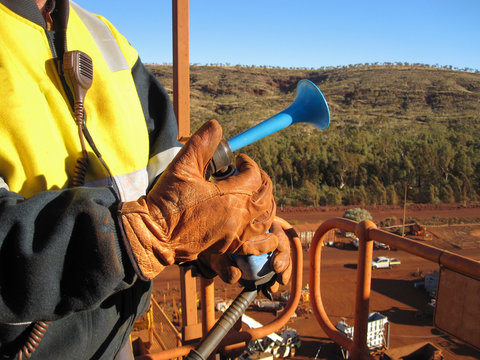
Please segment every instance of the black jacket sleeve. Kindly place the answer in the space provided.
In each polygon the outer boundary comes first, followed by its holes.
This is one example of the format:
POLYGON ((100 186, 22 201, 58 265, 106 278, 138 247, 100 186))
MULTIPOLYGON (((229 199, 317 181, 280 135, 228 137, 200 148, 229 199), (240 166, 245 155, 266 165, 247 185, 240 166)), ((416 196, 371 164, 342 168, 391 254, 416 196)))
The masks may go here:
POLYGON ((5 189, 0 190, 0 323, 14 323, 37 320, 53 320, 73 312, 94 307, 110 295, 132 284, 136 277, 118 241, 118 226, 115 219, 117 204, 115 194, 108 188, 80 188, 55 191, 46 191, 28 199, 22 197, 5 189))

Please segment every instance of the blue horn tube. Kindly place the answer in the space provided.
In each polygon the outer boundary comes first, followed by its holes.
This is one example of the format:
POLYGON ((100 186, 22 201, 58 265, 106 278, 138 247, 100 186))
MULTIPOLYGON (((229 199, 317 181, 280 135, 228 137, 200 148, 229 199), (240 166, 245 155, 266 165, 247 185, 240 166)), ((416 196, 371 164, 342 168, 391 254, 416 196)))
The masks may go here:
POLYGON ((242 148, 252 143, 289 126, 295 123, 302 122, 311 123, 317 128, 323 130, 329 126, 330 120, 330 115, 327 103, 322 93, 314 83, 308 80, 304 79, 297 84, 297 94, 294 102, 287 108, 281 112, 267 119, 251 128, 228 140, 228 144, 232 152, 242 148))
POLYGON ((303 122, 312 124, 317 128, 323 130, 329 126, 330 120, 330 112, 326 101, 322 93, 314 83, 308 80, 304 79, 297 84, 297 93, 294 102, 284 110, 234 137, 227 141, 223 140, 219 145, 216 150, 209 165, 209 174, 215 174, 218 179, 232 175, 230 166, 234 151, 238 150, 252 143, 289 126, 295 123, 303 122))

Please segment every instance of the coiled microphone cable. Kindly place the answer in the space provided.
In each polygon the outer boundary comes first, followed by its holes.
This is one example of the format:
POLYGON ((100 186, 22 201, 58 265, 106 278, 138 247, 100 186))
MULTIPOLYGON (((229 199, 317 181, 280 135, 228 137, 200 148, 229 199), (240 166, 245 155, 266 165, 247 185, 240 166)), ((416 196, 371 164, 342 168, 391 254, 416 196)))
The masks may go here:
POLYGON ((23 360, 23 357, 29 359, 35 351, 42 339, 45 334, 50 323, 49 321, 38 321, 33 324, 33 327, 25 344, 22 348, 18 353, 18 360, 23 360))
POLYGON ((69 51, 64 54, 63 59, 63 71, 65 79, 74 96, 74 106, 75 122, 77 126, 79 138, 82 150, 82 157, 78 159, 75 168, 72 183, 73 186, 82 186, 85 182, 85 178, 89 163, 89 158, 85 143, 85 136, 84 132, 85 124, 85 119, 84 102, 86 93, 91 86, 93 81, 93 64, 91 59, 88 55, 81 51, 69 51))
MULTIPOLYGON (((84 101, 87 90, 91 87, 93 80, 93 64, 91 58, 85 53, 81 51, 70 51, 64 53, 63 60, 63 74, 68 86, 73 93, 74 99, 74 108, 75 122, 77 126, 79 138, 82 150, 82 156, 77 160, 72 181, 72 186, 80 186, 84 185, 89 162, 89 158, 85 143, 85 139, 84 128, 86 131, 85 120, 84 101)), ((23 347, 19 350, 17 355, 19 360, 23 360, 23 358, 29 359, 38 347, 50 324, 50 321, 35 321, 27 339, 23 347)), ((110 172, 107 167, 110 176, 110 172)))

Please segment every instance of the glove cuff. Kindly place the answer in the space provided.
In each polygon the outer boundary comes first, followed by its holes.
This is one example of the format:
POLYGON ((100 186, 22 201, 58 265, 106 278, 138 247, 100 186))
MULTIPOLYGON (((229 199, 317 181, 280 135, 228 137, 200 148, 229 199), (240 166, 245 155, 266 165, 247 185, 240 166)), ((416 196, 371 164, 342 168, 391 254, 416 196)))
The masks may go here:
POLYGON ((164 219, 153 219, 144 196, 137 201, 121 203, 118 212, 120 222, 123 226, 124 236, 124 242, 131 261, 136 272, 142 279, 147 280, 155 278, 165 267, 174 263, 175 259, 175 253, 168 245, 167 227, 164 219))

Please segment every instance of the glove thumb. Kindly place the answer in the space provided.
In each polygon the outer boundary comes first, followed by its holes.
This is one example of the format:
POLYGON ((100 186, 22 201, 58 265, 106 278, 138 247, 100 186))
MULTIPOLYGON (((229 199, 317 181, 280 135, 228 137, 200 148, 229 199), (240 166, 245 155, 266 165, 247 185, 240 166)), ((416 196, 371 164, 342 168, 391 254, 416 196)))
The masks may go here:
POLYGON ((188 169, 195 168, 203 175, 204 175, 209 162, 218 146, 222 137, 222 128, 216 120, 210 120, 202 125, 192 136, 186 144, 182 148, 174 160, 171 165, 174 166, 175 162, 177 169, 180 164, 184 168, 188 169))

